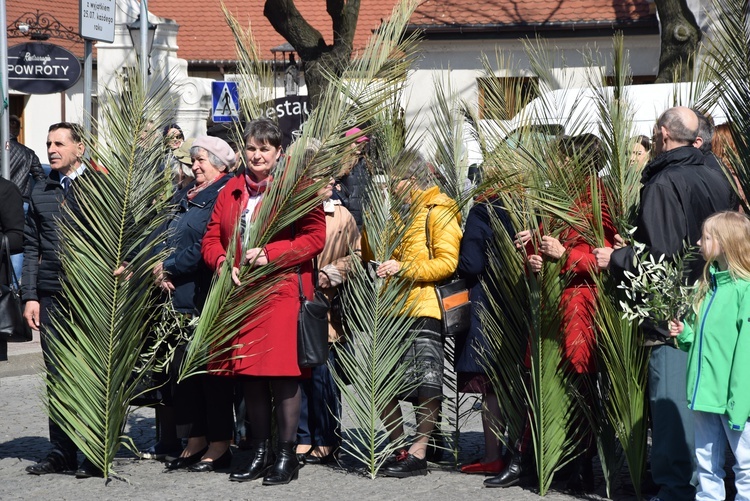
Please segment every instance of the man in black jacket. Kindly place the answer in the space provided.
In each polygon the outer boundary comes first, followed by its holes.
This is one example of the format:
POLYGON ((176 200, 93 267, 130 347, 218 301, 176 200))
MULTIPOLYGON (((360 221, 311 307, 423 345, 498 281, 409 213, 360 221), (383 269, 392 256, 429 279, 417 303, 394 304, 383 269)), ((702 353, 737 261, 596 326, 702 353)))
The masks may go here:
MULTIPOLYGON (((717 212, 731 209, 732 189, 726 177, 720 172, 704 164, 704 154, 693 145, 698 135, 699 121, 693 110, 683 107, 667 109, 659 118, 655 128, 654 146, 657 157, 644 168, 640 204, 636 220, 635 241, 645 244, 647 251, 656 258, 663 255, 670 257, 684 256, 686 245, 695 247, 701 236, 703 220, 717 212)), ((679 501, 695 498, 695 489, 692 481, 695 455, 692 416, 687 407, 686 388, 687 354, 679 350, 671 343, 666 326, 646 321, 643 325, 647 345, 652 347, 649 362, 649 394, 652 422, 651 466, 653 479, 660 489, 656 500, 679 501)), ((634 264, 635 252, 631 245, 619 249, 603 248, 593 250, 600 268, 607 269, 618 280, 624 280, 624 272, 638 273, 634 264)), ((684 264, 691 284, 699 279, 705 263, 700 256, 684 264)))
MULTIPOLYGON (((63 271, 59 256, 60 251, 59 228, 61 219, 66 217, 67 211, 62 210, 63 203, 76 212, 75 189, 75 179, 84 174, 85 166, 81 163, 85 151, 80 128, 77 124, 63 122, 50 126, 47 141, 47 152, 52 172, 44 181, 36 184, 32 192, 24 232, 24 260, 22 280, 22 294, 25 302, 24 317, 32 329, 40 329, 45 363, 53 378, 58 372, 48 350, 50 337, 59 339, 59 334, 50 322, 50 313, 64 306, 64 299, 61 293, 62 289, 63 271)), ((76 470, 77 462, 77 448, 74 443, 56 423, 49 420, 50 441, 54 449, 41 461, 26 468, 29 473, 38 475, 76 470)), ((76 471, 76 477, 102 476, 102 472, 86 459, 76 471)))

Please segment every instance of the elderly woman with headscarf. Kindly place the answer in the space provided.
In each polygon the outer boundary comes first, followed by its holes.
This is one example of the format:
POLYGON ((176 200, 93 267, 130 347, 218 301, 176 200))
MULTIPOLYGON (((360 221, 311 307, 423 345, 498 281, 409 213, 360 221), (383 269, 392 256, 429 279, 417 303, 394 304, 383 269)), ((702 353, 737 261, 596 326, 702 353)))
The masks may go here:
MULTIPOLYGON (((201 257, 201 243, 217 196, 230 178, 226 173, 228 167, 234 164, 235 155, 229 145, 217 138, 203 136, 194 140, 190 151, 194 181, 174 195, 175 207, 172 215, 160 230, 161 246, 170 250, 165 260, 157 264, 154 270, 155 281, 171 301, 171 305, 181 318, 178 346, 190 335, 189 319, 199 314, 206 297, 212 274, 201 257)), ((191 377, 179 385, 175 385, 178 362, 172 362, 170 381, 162 389, 165 399, 165 405, 159 409, 160 442, 146 452, 145 457, 161 458, 176 450, 180 456, 167 464, 167 469, 188 468, 192 471, 211 471, 229 466, 232 457, 229 447, 233 429, 232 406, 232 386, 222 378, 204 374, 191 377), (180 442, 178 437, 187 438, 187 446, 179 454, 180 442)))

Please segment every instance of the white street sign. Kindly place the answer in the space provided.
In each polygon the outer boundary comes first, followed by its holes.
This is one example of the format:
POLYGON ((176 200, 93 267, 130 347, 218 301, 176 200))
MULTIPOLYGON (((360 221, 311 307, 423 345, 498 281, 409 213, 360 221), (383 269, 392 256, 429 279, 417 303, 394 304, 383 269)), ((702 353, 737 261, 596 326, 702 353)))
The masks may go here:
POLYGON ((80 35, 85 39, 109 42, 114 42, 115 18, 115 0, 80 0, 80 35))

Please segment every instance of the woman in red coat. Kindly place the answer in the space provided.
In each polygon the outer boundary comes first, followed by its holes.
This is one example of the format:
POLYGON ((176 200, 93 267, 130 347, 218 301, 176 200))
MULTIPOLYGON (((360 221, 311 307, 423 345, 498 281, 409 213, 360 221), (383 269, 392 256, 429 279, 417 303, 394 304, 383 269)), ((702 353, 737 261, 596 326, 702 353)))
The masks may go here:
MULTIPOLYGON (((264 248, 252 248, 237 253, 232 272, 233 281, 239 286, 239 267, 252 263, 258 266, 270 263, 278 263, 281 280, 269 294, 259 315, 248 318, 231 344, 239 346, 226 355, 209 364, 209 370, 219 374, 241 377, 243 381, 247 413, 251 434, 252 458, 247 467, 230 475, 230 481, 248 481, 263 477, 263 485, 285 484, 295 478, 300 467, 294 449, 300 409, 299 378, 304 374, 297 364, 297 319, 300 306, 299 278, 301 274, 305 295, 310 299, 313 293, 312 260, 324 248, 326 229, 324 212, 317 207, 288 229, 278 232, 264 248), (271 444, 271 407, 275 407, 279 441, 279 452, 275 456, 271 444)), ((240 245, 240 241, 232 242, 235 226, 240 223, 240 230, 256 223, 254 217, 266 191, 273 179, 273 172, 281 153, 281 132, 274 123, 265 118, 249 122, 244 137, 247 168, 243 174, 229 181, 218 197, 202 245, 203 260, 214 270, 220 270, 229 245, 240 245)))
MULTIPOLYGON (((531 232, 527 230, 517 235, 517 245, 525 243, 530 268, 536 272, 541 271, 544 260, 563 260, 561 273, 570 277, 561 295, 562 330, 561 335, 563 357, 567 364, 567 368, 580 383, 576 385, 583 393, 592 387, 597 370, 596 361, 596 328, 594 315, 596 310, 596 286, 592 275, 598 272, 592 246, 577 229, 571 227, 564 231, 559 239, 544 234, 535 250, 531 240, 531 232)), ((600 139, 590 134, 560 139, 559 149, 562 157, 589 164, 593 175, 602 169, 600 139)), ((568 490, 589 492, 593 490, 593 472, 591 464, 593 439, 593 433, 584 431, 585 435, 581 441, 585 449, 573 464, 572 472, 567 484, 568 490)), ((613 247, 617 231, 612 222, 601 182, 597 180, 605 247, 613 247)), ((574 201, 572 210, 589 221, 593 221, 592 193, 588 189, 586 194, 574 201)), ((511 464, 505 469, 514 471, 513 477, 505 471, 498 476, 494 486, 503 487, 519 475, 520 469, 511 464)), ((520 462, 520 454, 510 461, 520 462)), ((585 423, 580 428, 585 431, 585 423)), ((595 401, 591 395, 589 401, 595 401)))

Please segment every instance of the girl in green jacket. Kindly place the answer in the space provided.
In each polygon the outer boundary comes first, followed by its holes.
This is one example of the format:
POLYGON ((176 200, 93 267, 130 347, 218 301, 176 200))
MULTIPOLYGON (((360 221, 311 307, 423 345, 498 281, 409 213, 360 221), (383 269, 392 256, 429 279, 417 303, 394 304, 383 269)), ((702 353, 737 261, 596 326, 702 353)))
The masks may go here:
POLYGON ((698 242, 701 252, 707 263, 699 290, 701 299, 697 314, 684 323, 674 319, 670 325, 671 334, 676 337, 681 350, 689 351, 687 390, 688 405, 694 412, 694 427, 699 486, 695 500, 725 500, 724 475, 724 451, 727 439, 737 461, 734 468, 737 493, 735 500, 750 501, 750 426, 746 426, 750 412, 750 285, 750 219, 742 213, 726 211, 715 214, 704 221, 702 236, 698 242))

